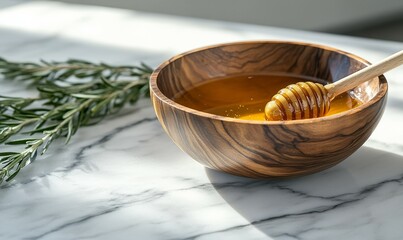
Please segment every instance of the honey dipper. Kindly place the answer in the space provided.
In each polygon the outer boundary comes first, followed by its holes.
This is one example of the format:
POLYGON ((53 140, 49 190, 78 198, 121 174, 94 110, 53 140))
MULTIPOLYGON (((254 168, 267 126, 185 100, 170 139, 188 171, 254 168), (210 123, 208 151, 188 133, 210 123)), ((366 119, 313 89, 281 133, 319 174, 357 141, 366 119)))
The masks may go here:
POLYGON ((360 84, 376 77, 386 72, 403 64, 403 50, 402 50, 384 59, 378 63, 362 69, 336 82, 323 86, 322 84, 310 82, 299 82, 295 84, 292 84, 280 90, 265 106, 265 113, 266 119, 271 121, 286 120, 292 120, 312 118, 324 116, 329 110, 331 100, 340 94, 354 88, 360 84))

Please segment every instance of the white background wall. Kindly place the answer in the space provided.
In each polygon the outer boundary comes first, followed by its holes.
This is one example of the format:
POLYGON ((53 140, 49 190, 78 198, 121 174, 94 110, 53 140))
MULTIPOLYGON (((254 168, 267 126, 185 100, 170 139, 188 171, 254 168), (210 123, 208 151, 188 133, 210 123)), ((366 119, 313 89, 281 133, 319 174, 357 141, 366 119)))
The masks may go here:
POLYGON ((130 9, 153 12, 186 16, 250 23, 300 29, 325 31, 342 29, 346 30, 389 20, 400 16, 403 20, 403 0, 58 0, 60 1, 76 3, 99 5, 130 9))

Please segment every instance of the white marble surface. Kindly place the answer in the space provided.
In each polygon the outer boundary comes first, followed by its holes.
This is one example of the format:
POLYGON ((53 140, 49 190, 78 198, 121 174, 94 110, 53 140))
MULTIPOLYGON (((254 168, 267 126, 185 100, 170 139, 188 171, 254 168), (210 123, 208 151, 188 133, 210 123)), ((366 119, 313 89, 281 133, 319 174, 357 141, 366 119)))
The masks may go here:
MULTIPOLYGON (((59 239, 279 239, 284 240, 307 239, 403 239, 403 107, 403 68, 386 73, 390 88, 386 111, 376 130, 364 146, 344 162, 324 172, 292 180, 274 181, 258 181, 236 177, 203 168, 175 146, 163 131, 155 117, 149 100, 144 100, 135 107, 96 126, 82 129, 68 146, 57 142, 47 155, 29 166, 11 183, 0 187, 0 239, 59 239)), ((325 44, 357 54, 371 61, 376 61, 403 48, 403 43, 380 41, 290 30, 171 17, 131 11, 44 2, 34 2, 6 0, 0 6, 0 56, 14 60, 64 60, 68 58, 77 58, 114 63, 134 64, 143 61, 154 66, 173 55, 193 48, 215 43, 244 40, 281 39, 307 41, 325 44)), ((24 87, 0 81, 0 94, 17 95, 33 94, 24 87)))

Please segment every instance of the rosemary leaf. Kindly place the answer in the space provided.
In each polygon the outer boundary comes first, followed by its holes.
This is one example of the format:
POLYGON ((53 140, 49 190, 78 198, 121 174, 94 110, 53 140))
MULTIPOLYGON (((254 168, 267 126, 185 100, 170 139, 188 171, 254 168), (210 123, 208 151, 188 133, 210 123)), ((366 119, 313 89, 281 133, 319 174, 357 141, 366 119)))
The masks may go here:
POLYGON ((115 113, 128 104, 135 104, 139 98, 148 96, 148 79, 153 69, 144 64, 137 66, 115 66, 104 63, 97 64, 82 60, 72 59, 62 62, 48 61, 42 60, 38 63, 24 62, 12 62, 0 57, 0 75, 4 80, 17 81, 25 81, 36 87, 38 98, 28 98, 0 96, 0 142, 2 151, 8 145, 14 145, 22 147, 20 152, 0 151, 0 183, 12 180, 27 165, 31 163, 36 159, 38 154, 43 155, 53 142, 60 137, 64 137, 67 144, 73 136, 81 127, 96 124, 107 116, 115 113), (22 138, 17 135, 31 134, 31 138, 22 138))

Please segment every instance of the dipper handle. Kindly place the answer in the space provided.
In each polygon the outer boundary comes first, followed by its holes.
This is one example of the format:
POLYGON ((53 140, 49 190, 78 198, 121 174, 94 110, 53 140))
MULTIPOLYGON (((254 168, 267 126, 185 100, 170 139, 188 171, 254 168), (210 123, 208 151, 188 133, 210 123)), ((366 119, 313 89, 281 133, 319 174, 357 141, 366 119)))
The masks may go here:
POLYGON ((342 93, 352 89, 362 83, 367 81, 380 75, 403 64, 403 50, 402 50, 388 57, 373 65, 368 66, 334 83, 326 85, 325 87, 329 92, 334 97, 342 93))

